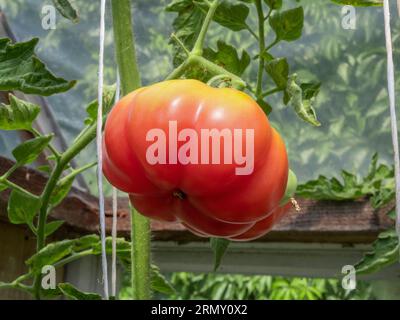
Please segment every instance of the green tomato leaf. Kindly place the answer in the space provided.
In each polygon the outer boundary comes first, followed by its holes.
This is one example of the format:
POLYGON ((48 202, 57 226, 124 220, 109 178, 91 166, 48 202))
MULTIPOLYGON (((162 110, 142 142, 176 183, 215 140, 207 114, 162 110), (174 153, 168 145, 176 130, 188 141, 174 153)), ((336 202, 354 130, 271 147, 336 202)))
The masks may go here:
POLYGON ((383 0, 330 0, 334 3, 341 5, 348 5, 365 7, 370 6, 383 6, 383 0))
POLYGON ((271 10, 277 10, 281 9, 282 5, 282 0, 264 0, 264 1, 268 6, 271 10))
POLYGON ((371 195, 371 203, 374 208, 378 208, 383 206, 387 204, 395 198, 395 189, 394 170, 394 166, 390 167, 386 165, 382 164, 378 164, 378 156, 376 152, 372 158, 368 173, 368 175, 364 178, 362 192, 365 194, 371 195))
POLYGON ((51 167, 48 165, 42 165, 37 167, 36 166, 36 170, 49 174, 51 171, 51 167))
POLYGON ((40 107, 36 105, 19 99, 13 95, 9 96, 10 101, 10 105, 0 104, 0 130, 29 130, 32 128, 32 124, 38 115, 40 111, 40 107))
POLYGON ((293 74, 294 75, 289 76, 285 93, 284 101, 288 103, 292 106, 299 117, 305 121, 315 126, 320 126, 321 124, 317 119, 315 111, 312 105, 316 96, 319 91, 319 84, 304 84, 300 86, 296 83, 297 75, 293 74))
MULTIPOLYGON (((83 250, 92 249, 92 255, 101 255, 101 244, 100 240, 98 236, 88 236, 80 239, 75 240, 75 243, 70 244, 71 252, 66 251, 66 255, 62 257, 64 257, 69 255, 83 250)), ((170 284, 160 272, 159 268, 155 265, 151 265, 151 285, 153 290, 167 295, 175 294, 175 291, 171 284, 170 284)), ((116 251, 117 255, 120 260, 125 266, 129 266, 131 262, 131 243, 123 238, 116 238, 116 251)), ((107 236, 106 241, 106 250, 107 254, 112 254, 112 238, 107 236)))
POLYGON ((50 200, 50 204, 54 207, 61 203, 63 199, 67 196, 73 184, 75 178, 80 172, 79 170, 75 170, 63 178, 59 180, 57 184, 52 193, 50 200))
POLYGON ((65 222, 60 220, 58 221, 53 221, 49 223, 46 224, 45 229, 45 233, 46 237, 52 234, 61 227, 64 223, 65 222))
MULTIPOLYGON (((131 243, 123 238, 117 238, 116 241, 117 253, 126 253, 130 252, 131 247, 131 243)), ((101 252, 101 243, 102 242, 98 241, 92 245, 93 249, 93 254, 97 255, 102 253, 101 252)), ((112 252, 112 237, 107 237, 106 240, 106 252, 109 254, 113 253, 112 252)))
POLYGON ((257 103, 263 110, 266 115, 269 115, 272 111, 272 107, 269 103, 264 100, 260 98, 258 100, 257 98, 257 103))
MULTIPOLYGON (((122 264, 124 266, 128 269, 129 269, 131 262, 131 243, 123 238, 117 238, 116 241, 116 250, 117 256, 122 264)), ((94 243, 91 246, 94 255, 100 255, 101 253, 101 243, 99 239, 94 243)), ((112 252, 112 238, 107 236, 106 241, 106 250, 107 254, 111 254, 112 252)))
POLYGON ((356 270, 357 274, 367 274, 376 272, 380 270, 385 267, 398 262, 399 258, 399 244, 398 237, 394 228, 384 232, 379 235, 377 240, 373 244, 373 251, 366 253, 362 260, 355 265, 356 270))
MULTIPOLYGON (((166 7, 166 11, 177 13, 177 15, 173 22, 173 27, 175 35, 180 39, 187 48, 192 48, 198 34, 199 34, 205 15, 201 7, 197 5, 191 0, 174 0, 166 7)), ((185 60, 186 56, 179 45, 175 41, 171 39, 170 44, 172 44, 174 53, 173 63, 175 67, 181 64, 185 60)))
POLYGON ((237 50, 233 46, 229 45, 222 41, 217 41, 217 51, 215 51, 210 48, 206 48, 204 51, 204 57, 210 60, 226 69, 228 71, 239 76, 241 76, 246 69, 250 63, 250 57, 247 52, 243 50, 242 54, 240 59, 237 50))
POLYGON ((357 179, 356 175, 343 170, 341 174, 343 182, 335 178, 328 179, 326 176, 319 176, 317 180, 312 180, 298 187, 297 191, 297 195, 306 198, 311 198, 321 200, 347 200, 356 199, 365 196, 370 197, 371 204, 375 208, 379 208, 385 205, 394 199, 395 195, 394 168, 381 164, 378 165, 378 158, 376 153, 372 158, 370 168, 367 176, 362 179, 357 179))
POLYGON ((214 254, 214 265, 213 270, 216 272, 220 265, 221 265, 222 259, 230 243, 230 241, 226 239, 220 238, 210 238, 210 244, 214 254))
MULTIPOLYGON (((373 208, 379 208, 391 202, 395 197, 395 191, 394 187, 392 188, 382 187, 382 188, 378 190, 372 195, 371 199, 371 203, 373 208)), ((394 178, 392 182, 394 186, 394 178)))
POLYGON ((54 265, 62 259, 79 252, 82 251, 91 249, 99 243, 99 237, 96 235, 88 235, 80 238, 55 242, 49 244, 41 250, 29 258, 26 262, 30 269, 33 274, 37 274, 41 272, 42 267, 46 265, 54 265))
POLYGON ((93 234, 91 235, 83 236, 83 237, 76 239, 74 239, 73 248, 72 248, 74 252, 77 252, 93 248, 100 242, 100 240, 99 236, 93 234))
POLYGON ((246 20, 249 14, 249 9, 246 5, 242 4, 233 4, 228 1, 223 1, 217 8, 213 18, 214 22, 215 21, 219 24, 233 31, 238 31, 243 30, 247 28, 246 20))
POLYGON ((67 196, 73 184, 73 183, 75 176, 72 177, 67 179, 62 179, 59 181, 54 189, 50 199, 50 204, 54 207, 60 204, 65 197, 67 196))
POLYGON ((62 16, 71 21, 75 23, 79 23, 79 18, 77 10, 75 9, 69 0, 53 0, 53 3, 55 7, 62 16))
POLYGON ((61 296, 62 294, 61 290, 57 287, 54 289, 45 289, 41 287, 40 294, 41 297, 48 300, 53 299, 54 299, 61 296))
POLYGON ((265 68, 267 72, 274 82, 279 89, 285 89, 287 85, 289 73, 289 66, 286 58, 277 58, 266 62, 265 68))
POLYGON ((308 100, 310 100, 317 96, 320 90, 321 83, 317 82, 313 83, 302 83, 300 86, 302 90, 303 94, 303 99, 308 100))
MULTIPOLYGON (((229 1, 223 0, 218 6, 213 16, 213 20, 219 24, 233 31, 238 31, 243 30, 248 28, 248 25, 246 24, 246 20, 249 14, 249 9, 247 5, 241 4, 233 4, 229 1)), ((203 12, 204 15, 206 15, 209 9, 209 7, 205 2, 193 1, 203 12)))
POLYGON ((81 291, 72 285, 68 283, 61 283, 57 285, 59 286, 58 287, 65 296, 71 300, 102 300, 102 297, 98 294, 94 293, 90 293, 81 291))
POLYGON ((356 176, 349 173, 345 171, 342 171, 343 182, 341 182, 335 178, 328 179, 327 177, 320 175, 318 179, 309 181, 303 185, 299 185, 297 189, 297 195, 306 198, 312 198, 318 200, 337 200, 335 201, 345 200, 356 199, 363 196, 361 189, 362 187, 362 183, 356 180, 356 176))
POLYGON ((49 244, 38 252, 29 258, 26 262, 30 269, 33 274, 37 274, 41 273, 42 267, 46 265, 53 265, 60 260, 65 257, 71 254, 73 251, 75 240, 65 240, 56 242, 49 244))
POLYGON ((304 17, 304 12, 302 7, 298 7, 296 8, 280 12, 276 12, 270 17, 269 22, 271 28, 275 31, 276 37, 276 41, 280 41, 282 40, 289 41, 293 41, 301 37, 303 27, 304 17))
POLYGON ((67 81, 61 78, 54 76, 34 54, 34 50, 38 42, 37 37, 29 41, 12 44, 9 38, 2 38, 0 41, 0 91, 7 91, 18 90, 28 94, 36 94, 46 96, 67 91, 75 85, 76 81, 67 81))
POLYGON ((31 226, 34 218, 38 212, 41 204, 39 198, 34 197, 28 194, 23 193, 17 190, 12 190, 8 202, 8 217, 11 223, 16 224, 27 224, 31 226))
MULTIPOLYGON (((110 111, 112 108, 114 104, 116 91, 116 85, 112 85, 114 86, 104 86, 103 95, 103 115, 107 115, 110 111)), ((84 122, 86 125, 90 125, 96 121, 97 119, 97 115, 98 103, 97 99, 93 101, 86 107, 86 109, 88 116, 85 120, 84 122)))
POLYGON ((45 135, 47 136, 42 136, 31 139, 24 142, 15 148, 12 153, 16 160, 18 164, 22 166, 26 164, 32 163, 39 155, 48 145, 53 136, 54 135, 45 135))
POLYGON ((167 295, 171 295, 176 294, 176 292, 174 288, 168 280, 161 274, 160 270, 157 266, 153 265, 151 265, 151 286, 152 290, 167 295))

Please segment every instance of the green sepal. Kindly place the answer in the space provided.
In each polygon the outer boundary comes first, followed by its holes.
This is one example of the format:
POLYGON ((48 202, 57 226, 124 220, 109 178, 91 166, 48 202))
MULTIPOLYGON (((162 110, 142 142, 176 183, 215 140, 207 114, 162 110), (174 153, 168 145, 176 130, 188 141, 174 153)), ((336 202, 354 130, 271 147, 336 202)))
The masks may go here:
POLYGON ((288 181, 287 182, 285 193, 283 197, 280 202, 280 206, 285 205, 295 194, 297 187, 298 182, 297 181, 297 177, 293 171, 289 169, 288 181))

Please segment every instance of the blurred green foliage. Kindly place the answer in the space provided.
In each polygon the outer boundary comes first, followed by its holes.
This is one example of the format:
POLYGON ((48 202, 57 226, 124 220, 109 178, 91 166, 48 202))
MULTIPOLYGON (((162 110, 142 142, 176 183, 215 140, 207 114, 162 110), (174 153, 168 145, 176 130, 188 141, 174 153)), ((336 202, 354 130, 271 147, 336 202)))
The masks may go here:
MULTIPOLYGON (((372 290, 371 285, 363 281, 357 281, 357 289, 350 291, 342 289, 340 280, 329 279, 286 278, 270 276, 203 273, 198 274, 185 272, 177 272, 171 274, 169 278, 172 285, 176 290, 175 294, 157 296, 157 298, 166 299, 197 299, 248 300, 258 300, 260 299, 277 300, 366 300, 375 299, 372 290)), ((129 285, 127 283, 120 292, 120 299, 131 299, 131 293, 129 285)))

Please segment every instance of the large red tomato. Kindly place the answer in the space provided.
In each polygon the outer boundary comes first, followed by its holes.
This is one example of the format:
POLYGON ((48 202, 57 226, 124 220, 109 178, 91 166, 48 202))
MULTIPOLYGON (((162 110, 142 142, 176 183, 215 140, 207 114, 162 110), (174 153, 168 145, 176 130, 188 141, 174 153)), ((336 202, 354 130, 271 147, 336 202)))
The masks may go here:
POLYGON ((234 238, 252 231, 258 221, 262 222, 275 211, 281 211, 279 205, 284 195, 288 179, 288 161, 285 146, 279 134, 271 127, 265 114, 256 102, 245 93, 229 88, 213 88, 195 80, 172 80, 141 88, 127 95, 113 108, 106 121, 103 139, 103 171, 109 182, 122 191, 129 193, 131 202, 140 213, 151 218, 167 221, 179 221, 197 234, 210 236, 234 238))

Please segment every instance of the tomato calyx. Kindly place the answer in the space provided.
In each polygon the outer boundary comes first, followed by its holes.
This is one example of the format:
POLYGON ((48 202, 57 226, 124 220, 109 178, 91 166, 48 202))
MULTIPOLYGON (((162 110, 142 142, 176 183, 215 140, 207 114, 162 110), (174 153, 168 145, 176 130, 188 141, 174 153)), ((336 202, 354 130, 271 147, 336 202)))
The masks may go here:
POLYGON ((178 189, 173 192, 173 196, 181 200, 185 200, 187 197, 187 196, 184 192, 179 189, 178 189))

